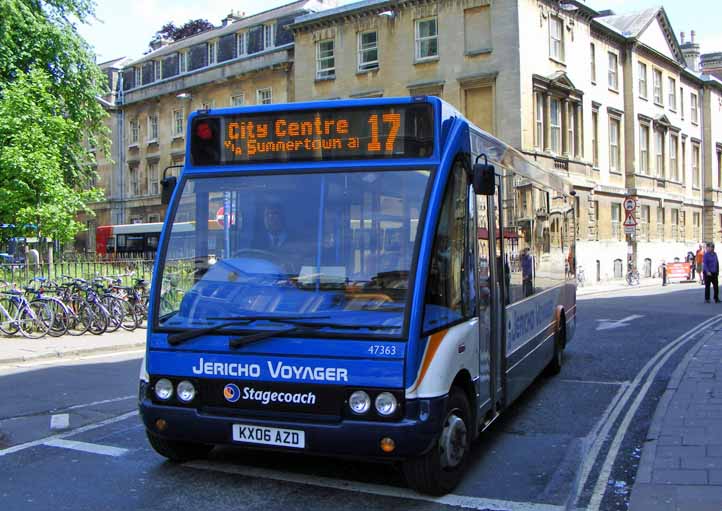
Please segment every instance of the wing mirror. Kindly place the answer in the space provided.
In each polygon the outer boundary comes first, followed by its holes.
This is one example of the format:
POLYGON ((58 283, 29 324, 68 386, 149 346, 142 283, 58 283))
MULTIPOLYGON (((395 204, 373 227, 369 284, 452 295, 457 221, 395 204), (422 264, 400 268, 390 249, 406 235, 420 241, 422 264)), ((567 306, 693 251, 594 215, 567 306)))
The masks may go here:
POLYGON ((172 195, 177 183, 177 177, 172 175, 166 176, 167 171, 172 168, 182 168, 182 165, 173 165, 165 168, 163 172, 163 177, 161 180, 161 205, 168 205, 172 196, 172 195))
POLYGON ((494 195, 495 191, 495 169, 493 165, 489 164, 485 154, 481 154, 477 157, 472 169, 472 182, 474 190, 477 195, 485 195, 487 196, 494 195), (483 158, 484 163, 479 163, 479 158, 483 158))

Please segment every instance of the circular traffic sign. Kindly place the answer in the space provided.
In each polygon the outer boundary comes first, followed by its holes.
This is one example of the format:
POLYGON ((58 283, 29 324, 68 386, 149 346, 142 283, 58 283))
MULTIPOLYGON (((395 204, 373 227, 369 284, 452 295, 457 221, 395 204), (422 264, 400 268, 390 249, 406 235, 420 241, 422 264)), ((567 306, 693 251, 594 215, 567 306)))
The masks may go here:
MULTIPOLYGON (((225 223, 225 214, 224 209, 225 208, 221 207, 217 210, 216 215, 216 220, 221 227, 223 227, 225 223)), ((235 215, 236 214, 232 213, 229 215, 230 225, 234 225, 235 223, 235 215)))
POLYGON ((629 197, 624 200, 624 209, 627 211, 633 211, 636 207, 636 202, 633 198, 629 197))

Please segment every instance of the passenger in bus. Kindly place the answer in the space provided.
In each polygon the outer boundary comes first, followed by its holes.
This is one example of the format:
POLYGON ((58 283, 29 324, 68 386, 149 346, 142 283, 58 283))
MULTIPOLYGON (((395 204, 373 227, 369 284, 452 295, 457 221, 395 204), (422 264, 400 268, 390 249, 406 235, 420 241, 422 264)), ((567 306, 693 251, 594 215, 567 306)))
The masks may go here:
POLYGON ((533 260, 528 247, 526 247, 522 250, 521 259, 522 280, 524 297, 528 297, 534 294, 533 279, 533 260))

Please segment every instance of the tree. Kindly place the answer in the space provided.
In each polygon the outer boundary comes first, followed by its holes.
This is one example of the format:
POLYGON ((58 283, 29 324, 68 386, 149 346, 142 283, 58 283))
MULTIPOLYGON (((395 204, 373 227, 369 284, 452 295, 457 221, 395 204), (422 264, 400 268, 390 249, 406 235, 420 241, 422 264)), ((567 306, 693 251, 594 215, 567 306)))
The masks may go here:
POLYGON ((107 79, 97 65, 91 48, 77 33, 75 25, 93 15, 93 0, 1 0, 0 5, 0 223, 20 225, 33 224, 39 235, 69 241, 83 226, 74 219, 78 212, 87 210, 88 201, 100 199, 99 192, 91 186, 95 177, 94 158, 87 145, 107 152, 109 145, 108 129, 102 123, 107 114, 97 99, 107 92, 107 79))
POLYGON ((162 26, 160 30, 156 32, 151 42, 151 45, 160 40, 161 39, 172 41, 178 41, 196 34, 213 29, 215 27, 208 20, 202 19, 196 19, 194 20, 190 20, 179 27, 177 26, 171 21, 162 26))

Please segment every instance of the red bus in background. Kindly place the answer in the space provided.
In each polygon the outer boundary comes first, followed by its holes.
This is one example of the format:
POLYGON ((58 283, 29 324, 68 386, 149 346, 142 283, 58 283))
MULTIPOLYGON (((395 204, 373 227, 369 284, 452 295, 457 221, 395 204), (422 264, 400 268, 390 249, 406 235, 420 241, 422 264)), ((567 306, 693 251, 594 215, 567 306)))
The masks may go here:
MULTIPOLYGON (((160 234, 163 222, 155 223, 142 223, 100 226, 96 227, 96 254, 103 256, 153 258, 158 248, 160 234)), ((192 243, 195 233, 195 222, 180 222, 175 224, 173 230, 179 232, 187 232, 188 244, 192 243)), ((208 220, 208 230, 222 233, 221 226, 217 220, 208 220)))

